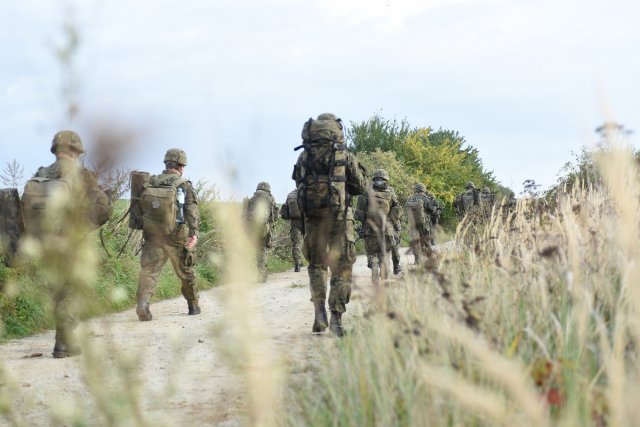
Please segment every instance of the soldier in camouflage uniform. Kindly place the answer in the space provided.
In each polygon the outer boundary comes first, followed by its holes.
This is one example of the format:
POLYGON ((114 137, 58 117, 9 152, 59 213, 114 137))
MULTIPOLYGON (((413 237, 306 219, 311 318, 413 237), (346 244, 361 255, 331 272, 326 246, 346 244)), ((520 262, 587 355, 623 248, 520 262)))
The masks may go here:
POLYGON ((480 197, 480 206, 483 216, 488 219, 491 215, 492 210, 495 203, 495 194, 490 191, 489 187, 484 186, 482 190, 480 197))
POLYGON ((101 190, 93 174, 79 164, 79 156, 85 152, 79 135, 72 131, 60 131, 53 138, 51 149, 56 158, 55 162, 49 166, 39 168, 35 177, 53 180, 63 180, 70 184, 70 197, 61 209, 56 210, 56 222, 63 227, 51 226, 42 230, 43 235, 37 236, 41 244, 42 254, 42 273, 48 283, 48 287, 54 304, 54 314, 56 326, 55 343, 53 354, 54 358, 62 358, 76 355, 82 353, 73 336, 73 331, 77 324, 77 308, 80 303, 79 294, 89 286, 85 275, 76 272, 84 262, 83 255, 88 249, 86 239, 87 233, 108 221, 112 211, 110 193, 101 190))
POLYGON ((168 186, 183 190, 185 197, 183 209, 184 213, 184 222, 177 223, 174 233, 162 235, 153 234, 147 231, 143 233, 144 242, 142 248, 140 260, 141 268, 139 275, 137 294, 137 307, 136 311, 140 321, 149 321, 153 319, 149 307, 149 302, 157 284, 158 277, 165 263, 170 260, 176 274, 181 281, 181 293, 187 301, 189 315, 198 315, 201 311, 198 302, 198 292, 194 270, 195 256, 194 250, 198 239, 199 227, 199 214, 197 197, 190 181, 182 179, 182 175, 187 164, 187 157, 183 150, 174 148, 167 151, 164 158, 165 169, 161 174, 150 177, 149 186, 168 186))
MULTIPOLYGON (((369 262, 368 266, 372 269, 373 261, 379 262, 383 279, 388 278, 388 254, 396 244, 395 240, 396 236, 394 225, 398 223, 401 215, 401 209, 394 190, 388 184, 389 176, 386 170, 380 168, 373 173, 373 184, 364 194, 359 197, 355 213, 355 218, 362 223, 362 233, 369 262)), ((394 262, 394 272, 397 270, 394 262)))
POLYGON ((258 185, 254 194, 249 200, 245 214, 246 220, 250 230, 255 239, 256 247, 256 263, 260 282, 266 282, 268 274, 267 267, 267 249, 271 247, 271 232, 274 224, 278 217, 278 211, 276 202, 271 192, 270 184, 266 182, 260 182, 258 185))
POLYGON ((424 184, 419 183, 414 186, 414 195, 408 199, 406 210, 409 220, 412 242, 411 246, 415 259, 415 264, 421 264, 423 255, 425 255, 427 260, 431 259, 434 255, 433 246, 435 239, 435 225, 439 219, 440 211, 439 206, 434 196, 428 193, 424 184))
POLYGON ((290 221, 290 237, 292 244, 292 256, 294 263, 294 272, 300 272, 303 254, 302 253, 302 246, 304 234, 303 229, 303 221, 297 200, 298 192, 295 190, 288 194, 285 203, 282 204, 280 211, 280 216, 284 219, 290 221), (292 203, 296 205, 291 207, 292 203))
POLYGON ((479 190, 475 186, 473 182, 470 181, 465 184, 465 191, 458 195, 454 201, 454 209, 456 210, 457 216, 459 220, 463 219, 465 215, 473 210, 480 205, 480 197, 479 190))
POLYGON ((366 171, 359 164, 355 155, 346 150, 341 121, 329 112, 318 116, 316 120, 311 119, 306 123, 302 133, 304 150, 299 156, 292 175, 298 189, 302 194, 300 199, 304 214, 305 234, 303 246, 304 254, 309 263, 308 270, 311 292, 311 300, 314 304, 315 312, 312 332, 322 332, 327 328, 328 323, 331 331, 339 337, 344 335, 341 319, 351 295, 352 268, 356 256, 351 197, 362 194, 367 188, 366 171), (327 189, 334 195, 338 188, 344 188, 344 193, 340 195, 340 204, 333 204, 335 197, 329 197, 332 201, 332 206, 314 205, 323 199, 317 196, 327 189), (331 270, 330 287, 328 301, 331 314, 331 322, 327 322, 325 303, 327 296, 327 269, 331 270), (326 129, 326 137, 318 137, 314 127, 318 123, 326 129), (340 176, 331 174, 338 168, 344 171, 340 176))

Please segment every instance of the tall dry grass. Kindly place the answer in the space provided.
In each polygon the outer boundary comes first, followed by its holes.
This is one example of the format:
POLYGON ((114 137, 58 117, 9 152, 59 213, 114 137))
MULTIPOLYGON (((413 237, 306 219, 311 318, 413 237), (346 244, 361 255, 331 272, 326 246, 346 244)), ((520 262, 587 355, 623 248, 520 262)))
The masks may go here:
POLYGON ((436 270, 413 272, 402 285, 388 287, 386 309, 370 302, 364 317, 357 320, 353 333, 339 344, 338 354, 326 354, 324 363, 312 369, 311 379, 291 378, 289 425, 410 425, 629 426, 640 425, 640 377, 637 346, 640 338, 640 242, 640 184, 637 165, 631 151, 620 147, 608 147, 595 158, 603 181, 599 184, 574 185, 570 193, 560 195, 552 207, 540 201, 522 199, 511 212, 496 206, 490 220, 480 227, 459 227, 455 248, 441 253, 436 270))

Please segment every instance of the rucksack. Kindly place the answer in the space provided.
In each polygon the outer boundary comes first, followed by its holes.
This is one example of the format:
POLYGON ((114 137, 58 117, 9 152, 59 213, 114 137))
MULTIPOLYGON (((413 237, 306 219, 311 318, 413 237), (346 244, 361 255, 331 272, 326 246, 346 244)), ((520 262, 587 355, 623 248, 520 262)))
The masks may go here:
POLYGON ((461 198, 463 211, 466 213, 473 209, 473 207, 479 204, 479 196, 476 190, 468 190, 463 193, 461 198))
POLYGON ((298 191, 291 191, 287 196, 286 204, 288 209, 289 219, 293 220, 297 220, 302 218, 302 214, 298 202, 298 191))
POLYGON ((260 235, 265 236, 269 234, 271 225, 269 221, 271 214, 271 199, 266 192, 260 191, 256 191, 253 196, 249 199, 246 206, 246 219, 249 226, 260 235))
POLYGON ((388 224, 390 217, 392 193, 388 191, 376 191, 371 189, 368 193, 368 205, 366 214, 367 222, 370 226, 375 227, 379 231, 385 230, 389 233, 388 224))
POLYGON ((36 238, 40 238, 48 232, 53 233, 61 231, 65 220, 63 213, 64 206, 68 204, 72 194, 72 188, 70 182, 64 178, 53 179, 42 177, 33 177, 25 184, 22 200, 22 209, 26 234, 36 238))
POLYGON ((180 178, 169 184, 165 183, 155 183, 152 177, 141 195, 140 204, 142 211, 142 228, 144 232, 157 236, 167 236, 175 232, 177 227, 177 216, 178 212, 177 193, 177 189, 188 180, 180 178))
POLYGON ((139 171, 132 171, 130 175, 130 193, 129 228, 133 229, 142 230, 143 228, 143 215, 141 203, 143 191, 149 183, 150 177, 150 173, 139 171))
POLYGON ((295 149, 304 148, 303 158, 301 164, 301 175, 303 179, 298 188, 299 207, 306 213, 319 209, 331 208, 337 214, 345 212, 346 204, 346 148, 341 124, 338 120, 330 119, 315 120, 310 118, 304 125, 302 132, 303 144, 295 149))
POLYGON ((424 227, 429 225, 429 222, 426 216, 423 199, 419 196, 413 195, 407 202, 407 216, 411 227, 424 227))
POLYGON ((0 243, 6 267, 16 267, 21 264, 18 258, 18 243, 24 230, 24 226, 23 217, 19 195, 17 189, 13 188, 9 189, 0 189, 0 243))

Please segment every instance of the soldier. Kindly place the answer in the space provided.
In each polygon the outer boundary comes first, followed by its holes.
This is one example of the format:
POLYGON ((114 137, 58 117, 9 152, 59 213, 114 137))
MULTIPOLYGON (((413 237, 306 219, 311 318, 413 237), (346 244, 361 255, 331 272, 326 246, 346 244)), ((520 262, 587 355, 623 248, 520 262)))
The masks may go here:
POLYGON ((73 331, 77 324, 77 313, 79 293, 88 286, 86 274, 78 274, 78 270, 85 261, 82 257, 86 251, 86 237, 89 232, 107 222, 112 212, 110 194, 101 190, 91 172, 79 165, 79 157, 85 151, 78 133, 66 130, 56 133, 52 141, 51 151, 57 159, 49 167, 40 167, 34 177, 25 186, 22 204, 27 234, 39 241, 42 252, 42 272, 48 283, 48 288, 54 304, 54 313, 56 328, 53 358, 62 358, 76 355, 82 353, 73 336, 73 331), (44 217, 40 211, 44 200, 46 213, 44 217), (50 204, 50 198, 59 198, 59 203, 50 204))
POLYGON ((327 268, 331 270, 330 289, 328 300, 331 313, 330 330, 339 337, 343 336, 342 316, 350 299, 352 274, 352 267, 356 257, 351 198, 364 192, 367 186, 365 171, 359 164, 355 156, 346 150, 341 120, 331 113, 326 113, 318 116, 316 120, 310 118, 303 127, 302 135, 304 151, 299 155, 292 177, 295 181, 300 194, 299 198, 304 217, 305 229, 303 252, 309 263, 308 270, 310 281, 311 297, 315 310, 312 332, 323 332, 328 326, 325 304, 327 289, 327 268))
POLYGON ((252 236, 254 236, 256 245, 256 261, 260 282, 266 282, 268 274, 267 269, 267 249, 271 247, 271 233, 273 225, 278 218, 278 209, 274 198, 271 193, 271 188, 269 183, 260 181, 254 194, 248 201, 245 216, 246 221, 252 236))
POLYGON ((354 218, 362 222, 362 233, 369 262, 369 268, 373 268, 373 262, 380 266, 382 279, 386 280, 388 276, 388 255, 395 243, 395 233, 394 224, 399 222, 401 211, 395 192, 388 184, 389 176, 386 170, 379 169, 373 172, 373 185, 359 198, 354 218))
POLYGON ((465 191, 458 195, 454 201, 454 206, 459 220, 461 220, 466 214, 470 212, 476 207, 480 205, 480 199, 479 190, 475 186, 473 182, 470 181, 465 184, 465 191))
POLYGON ((414 195, 409 198, 406 210, 409 221, 412 241, 411 246, 415 259, 415 264, 421 263, 423 254, 429 259, 433 256, 433 246, 435 232, 434 225, 437 221, 439 217, 439 207, 433 196, 426 191, 426 185, 419 183, 414 186, 414 195))
POLYGON ((167 260, 171 260, 175 272, 181 281, 181 293, 187 301, 189 315, 198 315, 201 311, 198 302, 198 291, 193 266, 195 262, 194 250, 198 239, 199 227, 199 215, 197 198, 191 182, 182 177, 187 161, 186 153, 180 149, 168 149, 164 157, 165 170, 160 174, 151 176, 142 196, 143 236, 144 241, 140 259, 141 269, 139 276, 137 295, 137 314, 140 321, 149 321, 153 319, 149 307, 149 301, 156 287, 159 273, 167 260))
POLYGON ((491 193, 490 188, 485 186, 482 190, 480 197, 480 205, 482 213, 486 218, 489 218, 491 214, 493 206, 495 202, 495 194, 491 193))
POLYGON ((282 204, 280 211, 280 216, 284 219, 290 221, 290 237, 292 244, 292 256, 294 263, 294 271, 299 273, 302 263, 302 245, 304 233, 303 228, 303 221, 301 211, 298 204, 298 190, 294 190, 288 194, 285 203, 282 204))

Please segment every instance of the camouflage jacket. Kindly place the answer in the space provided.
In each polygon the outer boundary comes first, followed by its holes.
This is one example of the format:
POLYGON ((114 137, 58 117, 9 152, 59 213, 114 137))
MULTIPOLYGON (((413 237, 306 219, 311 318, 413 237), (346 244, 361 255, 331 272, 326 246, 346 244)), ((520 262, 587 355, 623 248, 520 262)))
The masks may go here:
MULTIPOLYGON (((193 188, 191 181, 187 180, 182 185, 177 186, 183 188, 185 192, 185 199, 184 210, 185 222, 188 228, 188 237, 199 235, 199 211, 197 197, 193 188)), ((152 176, 150 178, 150 184, 155 186, 160 185, 173 185, 182 178, 178 172, 173 170, 164 170, 161 174, 152 176)))
POLYGON ((107 222, 112 212, 111 200, 99 186, 95 178, 91 172, 85 168, 81 167, 77 162, 64 157, 60 157, 52 164, 46 167, 40 167, 34 176, 51 179, 65 179, 69 181, 74 195, 72 210, 80 214, 82 218, 88 221, 88 225, 92 228, 97 228, 107 222))
POLYGON ((389 201, 389 211, 379 213, 386 217, 385 235, 395 235, 395 228, 399 226, 399 222, 402 214, 402 210, 398 201, 395 191, 392 187, 388 186, 383 190, 379 191, 370 186, 358 199, 354 218, 363 223, 362 234, 364 237, 376 234, 375 228, 367 217, 369 210, 369 206, 371 199, 375 197, 377 193, 386 193, 386 197, 389 201))

